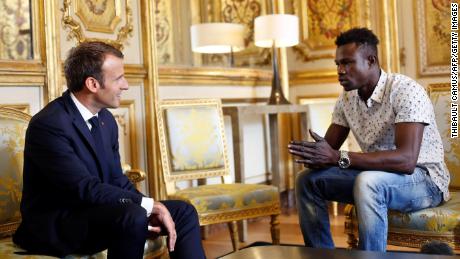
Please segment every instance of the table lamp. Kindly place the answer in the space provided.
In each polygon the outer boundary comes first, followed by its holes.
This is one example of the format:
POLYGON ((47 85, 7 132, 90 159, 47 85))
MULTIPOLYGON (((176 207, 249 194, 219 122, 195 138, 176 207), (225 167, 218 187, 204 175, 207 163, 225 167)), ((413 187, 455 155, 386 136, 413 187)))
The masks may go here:
POLYGON ((229 23, 204 23, 200 24, 191 25, 191 43, 193 52, 204 53, 230 53, 230 65, 233 66, 234 62, 233 53, 244 49, 244 32, 245 28, 243 24, 229 23))
POLYGON ((285 14, 270 14, 272 15, 267 15, 256 17, 254 22, 255 32, 255 45, 259 47, 268 48, 272 48, 272 58, 273 74, 271 94, 267 104, 289 104, 289 101, 285 97, 282 90, 278 69, 277 56, 275 48, 284 47, 289 47, 298 44, 299 40, 299 20, 297 16, 285 14))

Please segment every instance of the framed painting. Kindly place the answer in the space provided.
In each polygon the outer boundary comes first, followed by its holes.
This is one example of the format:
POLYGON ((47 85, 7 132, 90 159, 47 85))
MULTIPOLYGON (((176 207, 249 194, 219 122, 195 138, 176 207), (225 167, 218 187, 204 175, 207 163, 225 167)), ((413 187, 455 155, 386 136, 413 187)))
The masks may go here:
POLYGON ((298 59, 306 62, 311 60, 327 58, 333 58, 335 54, 335 39, 340 33, 354 27, 361 26, 370 27, 369 10, 369 0, 293 0, 293 5, 294 13, 300 18, 300 43, 293 48, 298 59))
POLYGON ((416 35, 418 76, 425 76, 448 75, 450 64, 450 1, 438 0, 417 0, 415 3, 415 20, 414 24, 416 35))

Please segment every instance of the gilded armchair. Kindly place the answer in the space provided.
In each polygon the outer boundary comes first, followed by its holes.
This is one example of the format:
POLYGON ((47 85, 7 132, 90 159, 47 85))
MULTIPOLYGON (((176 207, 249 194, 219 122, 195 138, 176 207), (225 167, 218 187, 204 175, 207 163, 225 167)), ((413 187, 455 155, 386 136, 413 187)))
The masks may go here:
MULTIPOLYGON (((13 244, 11 236, 16 230, 21 220, 20 209, 20 204, 22 193, 22 181, 23 155, 26 129, 31 116, 15 109, 0 106, 0 258, 56 258, 39 255, 28 255, 25 257, 18 254, 25 251, 13 244)), ((163 237, 153 240, 146 241, 144 256, 150 258, 164 258, 167 254, 163 237)), ((139 170, 134 170, 128 165, 123 165, 123 171, 134 184, 144 180, 145 178, 145 173, 139 170)), ((103 252, 89 256, 71 255, 66 257, 67 259, 86 258, 101 259, 106 258, 106 253, 103 252)))
POLYGON ((214 99, 205 99, 201 100, 173 100, 160 102, 157 113, 161 156, 164 180, 167 194, 169 199, 176 199, 185 201, 193 205, 198 213, 201 226, 217 223, 227 223, 230 230, 232 243, 234 250, 238 250, 238 237, 236 221, 263 216, 271 216, 271 236, 274 244, 279 244, 279 221, 280 207, 279 194, 276 187, 267 185, 253 184, 230 183, 229 162, 228 162, 222 110, 220 100, 214 99), (176 182, 185 180, 185 185, 193 180, 209 178, 218 177, 221 183, 178 189, 176 182))
MULTIPOLYGON (((449 188, 451 192, 451 200, 435 208, 431 208, 409 213, 404 213, 393 211, 388 211, 388 237, 387 244, 392 245, 419 248, 425 243, 434 240, 438 240, 446 242, 456 249, 460 249, 460 177, 456 175, 460 168, 460 143, 458 138, 450 138, 450 84, 437 84, 429 86, 428 91, 434 107, 437 125, 442 137, 445 151, 445 161, 449 169, 451 176, 451 182, 449 188)), ((348 237, 348 246, 356 249, 358 241, 357 236, 358 224, 354 207, 348 204, 345 208, 345 232, 348 237)))

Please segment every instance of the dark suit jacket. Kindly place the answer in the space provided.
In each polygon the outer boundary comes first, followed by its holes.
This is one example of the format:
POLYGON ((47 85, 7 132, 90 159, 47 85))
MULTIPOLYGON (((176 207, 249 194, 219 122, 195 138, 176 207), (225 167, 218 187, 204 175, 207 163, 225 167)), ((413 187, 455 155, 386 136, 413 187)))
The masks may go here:
POLYGON ((101 125, 102 134, 108 167, 101 167, 90 131, 67 91, 60 97, 50 103, 30 120, 26 135, 24 157, 23 184, 23 192, 21 204, 22 222, 13 238, 14 242, 27 249, 34 251, 39 251, 47 247, 59 254, 71 253, 78 247, 80 240, 87 230, 85 219, 72 217, 72 212, 93 206, 123 203, 131 203, 141 204, 142 194, 137 191, 122 172, 119 155, 117 123, 111 113, 103 108, 98 115, 101 125))

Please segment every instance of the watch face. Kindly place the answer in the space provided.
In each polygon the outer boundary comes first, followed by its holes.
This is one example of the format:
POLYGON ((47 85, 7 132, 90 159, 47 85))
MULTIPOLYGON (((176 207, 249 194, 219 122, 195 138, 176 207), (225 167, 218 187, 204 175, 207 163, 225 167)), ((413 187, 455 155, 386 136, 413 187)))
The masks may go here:
POLYGON ((344 169, 349 167, 350 165, 350 159, 349 159, 347 154, 342 154, 341 152, 341 156, 338 162, 339 167, 344 169))

